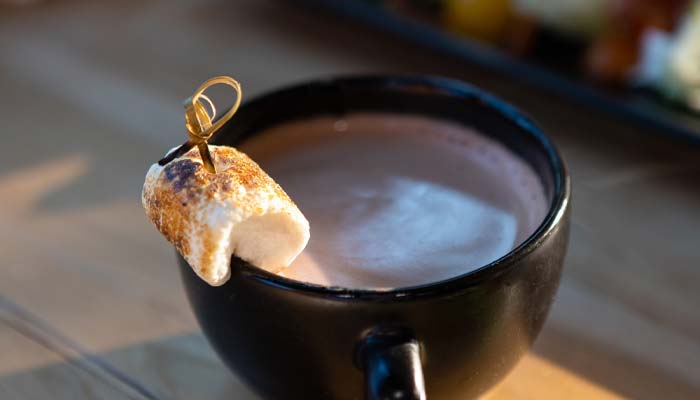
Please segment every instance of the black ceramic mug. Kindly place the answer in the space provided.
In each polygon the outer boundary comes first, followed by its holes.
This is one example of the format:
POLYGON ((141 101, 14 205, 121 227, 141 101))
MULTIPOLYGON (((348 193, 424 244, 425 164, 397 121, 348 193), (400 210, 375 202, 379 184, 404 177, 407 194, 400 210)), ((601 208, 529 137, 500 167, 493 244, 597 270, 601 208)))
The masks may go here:
POLYGON ((212 142, 234 146, 268 127, 287 121, 321 115, 341 116, 351 112, 386 112, 430 116, 470 126, 505 145, 531 165, 541 179, 549 202, 549 211, 537 230, 517 248, 490 264, 443 281, 392 290, 361 290, 327 287, 294 281, 267 272, 233 257, 230 281, 221 287, 211 287, 195 275, 183 259, 179 258, 184 285, 195 313, 208 339, 227 365, 261 396, 272 399, 425 399, 464 399, 476 397, 504 377, 531 345, 540 330, 557 289, 568 239, 570 184, 566 168, 551 142, 528 118, 509 105, 473 87, 455 81, 429 77, 353 77, 312 82, 277 91, 245 104, 212 142))

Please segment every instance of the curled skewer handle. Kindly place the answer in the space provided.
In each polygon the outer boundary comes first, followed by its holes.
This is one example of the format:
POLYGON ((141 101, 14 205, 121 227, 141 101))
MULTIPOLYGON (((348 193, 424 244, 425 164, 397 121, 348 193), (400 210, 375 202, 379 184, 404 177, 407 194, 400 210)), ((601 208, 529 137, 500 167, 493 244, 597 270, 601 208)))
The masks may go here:
POLYGON ((162 159, 158 163, 162 166, 183 155, 193 147, 198 147, 204 168, 211 173, 216 173, 215 165, 208 148, 207 140, 231 118, 239 108, 242 97, 242 90, 240 84, 232 78, 227 76, 218 76, 209 79, 200 85, 191 97, 187 98, 184 103, 185 109, 185 123, 189 137, 188 141, 162 159), (236 92, 236 98, 234 103, 228 111, 214 122, 212 122, 216 117, 216 110, 213 103, 204 93, 208 88, 218 84, 224 84, 233 88, 236 92), (208 103, 211 109, 211 116, 202 103, 202 99, 208 103))
MULTIPOLYGON (((232 78, 227 76, 218 76, 209 79, 200 85, 191 97, 185 100, 186 115, 190 115, 196 112, 198 108, 204 109, 199 100, 204 97, 203 93, 209 88, 218 84, 224 84, 230 86, 235 90, 237 95, 234 103, 228 111, 212 124, 198 132, 189 132, 193 135, 201 139, 206 140, 215 132, 223 126, 236 112, 240 105, 242 97, 242 90, 240 84, 232 78)), ((209 119, 210 121, 214 119, 213 114, 209 119)), ((197 111, 197 117, 201 117, 197 111)))

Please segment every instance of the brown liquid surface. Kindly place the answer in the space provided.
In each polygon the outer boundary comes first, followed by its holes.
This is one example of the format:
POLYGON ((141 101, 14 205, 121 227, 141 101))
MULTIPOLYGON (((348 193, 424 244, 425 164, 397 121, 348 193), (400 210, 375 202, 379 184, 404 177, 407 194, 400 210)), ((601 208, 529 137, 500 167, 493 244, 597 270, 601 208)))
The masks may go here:
POLYGON ((293 279, 325 285, 355 288, 396 288, 430 283, 463 274, 500 258, 522 242, 535 231, 546 215, 548 205, 542 185, 534 171, 523 161, 500 144, 470 129, 451 123, 423 117, 385 114, 352 114, 341 120, 322 117, 279 125, 245 142, 240 148, 255 160, 284 188, 310 222, 311 238, 307 247, 283 275, 293 279))

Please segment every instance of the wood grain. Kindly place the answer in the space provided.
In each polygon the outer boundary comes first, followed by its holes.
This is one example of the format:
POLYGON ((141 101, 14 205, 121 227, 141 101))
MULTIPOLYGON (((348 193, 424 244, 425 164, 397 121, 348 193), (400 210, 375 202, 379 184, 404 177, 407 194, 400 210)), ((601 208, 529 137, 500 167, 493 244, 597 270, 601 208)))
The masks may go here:
POLYGON ((532 352, 486 399, 589 399, 593 398, 692 399, 700 398, 700 261, 700 180, 700 148, 665 137, 654 130, 590 110, 527 85, 312 10, 301 10, 283 1, 247 0, 154 2, 48 1, 25 7, 0 7, 0 87, 6 94, 0 108, 3 144, 0 148, 0 294, 11 304, 18 305, 42 321, 30 335, 8 323, 7 310, 0 320, 0 398, 129 398, 135 395, 114 374, 147 389, 156 398, 254 399, 254 395, 224 368, 201 335, 181 290, 171 249, 147 221, 140 206, 139 193, 147 166, 185 138, 180 101, 208 76, 227 73, 241 80, 246 97, 300 80, 344 73, 380 72, 441 74, 471 81, 526 109, 553 136, 568 161, 574 184, 572 240, 561 289, 548 321, 532 352), (37 343, 39 337, 65 336, 80 348, 70 356, 37 343), (77 368, 75 361, 95 357, 110 366, 107 370, 77 368))
POLYGON ((118 372, 106 367, 100 360, 81 353, 79 346, 60 336, 23 309, 0 297, 0 352, 3 362, 0 366, 0 399, 38 399, 42 398, 89 399, 155 399, 148 390, 134 384, 118 372))

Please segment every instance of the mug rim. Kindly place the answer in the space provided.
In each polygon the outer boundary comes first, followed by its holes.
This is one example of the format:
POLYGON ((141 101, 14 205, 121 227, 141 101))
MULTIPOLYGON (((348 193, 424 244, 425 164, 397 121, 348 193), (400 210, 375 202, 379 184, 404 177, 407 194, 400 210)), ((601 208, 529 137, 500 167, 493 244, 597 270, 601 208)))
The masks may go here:
POLYGON ((289 96, 295 93, 308 93, 308 89, 314 87, 328 87, 355 86, 383 88, 408 91, 409 86, 419 85, 437 90, 448 96, 475 99, 498 114, 521 131, 531 136, 546 156, 547 164, 553 175, 553 186, 552 198, 546 215, 535 231, 516 247, 494 261, 453 277, 419 285, 393 288, 352 288, 337 286, 328 286, 289 279, 275 274, 239 259, 231 267, 241 268, 241 278, 251 278, 259 282, 279 289, 305 293, 330 298, 341 299, 392 300, 402 298, 412 298, 461 291, 475 286, 484 281, 493 279, 509 271, 525 256, 543 245, 544 241, 559 225, 567 209, 570 198, 570 177, 565 163, 549 137, 545 135, 533 120, 523 112, 500 98, 463 81, 443 77, 424 75, 355 75, 305 81, 261 94, 243 104, 238 112, 239 116, 259 104, 281 96, 289 96))

